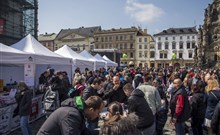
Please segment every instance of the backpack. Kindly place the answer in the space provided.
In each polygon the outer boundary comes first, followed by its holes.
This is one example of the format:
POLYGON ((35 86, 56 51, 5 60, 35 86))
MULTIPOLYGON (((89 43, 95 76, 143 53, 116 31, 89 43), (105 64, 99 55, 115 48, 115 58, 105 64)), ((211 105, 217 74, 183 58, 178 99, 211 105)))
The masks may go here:
POLYGON ((72 98, 80 95, 80 90, 78 90, 84 86, 79 86, 77 89, 75 85, 73 88, 69 90, 68 95, 71 99, 72 98))
POLYGON ((53 111, 60 107, 59 95, 58 91, 54 91, 50 88, 52 87, 50 85, 49 88, 46 92, 44 98, 44 110, 47 111, 53 111))

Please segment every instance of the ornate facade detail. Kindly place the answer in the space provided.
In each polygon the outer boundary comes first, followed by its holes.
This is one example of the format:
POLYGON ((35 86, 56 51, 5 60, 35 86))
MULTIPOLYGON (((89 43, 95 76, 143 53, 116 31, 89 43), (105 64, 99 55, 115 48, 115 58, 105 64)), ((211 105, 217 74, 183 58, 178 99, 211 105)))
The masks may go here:
POLYGON ((197 62, 197 66, 201 67, 206 66, 218 66, 217 64, 220 59, 220 0, 214 0, 213 3, 208 5, 208 6, 205 10, 204 15, 205 17, 203 26, 200 26, 199 30, 198 41, 198 49, 196 49, 195 57, 194 58, 196 64, 197 62))

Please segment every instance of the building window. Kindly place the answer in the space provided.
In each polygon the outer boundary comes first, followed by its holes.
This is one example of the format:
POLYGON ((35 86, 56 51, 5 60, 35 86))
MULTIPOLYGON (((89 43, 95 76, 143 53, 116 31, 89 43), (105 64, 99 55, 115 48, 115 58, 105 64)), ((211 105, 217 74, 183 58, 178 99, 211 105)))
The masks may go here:
POLYGON ((158 37, 159 42, 161 39, 161 37, 158 37))
POLYGON ((187 57, 192 58, 192 52, 189 52, 189 56, 187 57))
POLYGON ((182 36, 180 36, 180 40, 182 40, 182 36))
POLYGON ((104 49, 104 45, 102 43, 101 47, 102 46, 101 48, 104 49))
POLYGON ((175 40, 175 37, 173 37, 173 40, 175 40))
POLYGON ((147 38, 144 38, 144 41, 147 42, 147 38))
POLYGON ((118 36, 116 36, 116 41, 118 41, 118 36))
POLYGON ((155 53, 156 52, 152 51, 150 53, 150 58, 154 58, 155 57, 155 53))
POLYGON ((112 44, 109 44, 109 48, 111 49, 112 48, 112 44))
POLYGON ((163 58, 163 53, 160 53, 160 58, 163 58))
POLYGON ((108 40, 108 37, 105 37, 105 42, 109 41, 108 40))
POLYGON ((161 50, 162 46, 161 42, 159 42, 158 45, 158 50, 161 50))
POLYGON ((167 53, 164 53, 164 58, 167 58, 167 53))
POLYGON ((192 39, 195 39, 195 36, 192 36, 192 39))
POLYGON ((139 45, 139 49, 142 49, 142 45, 139 45))
POLYGON ((83 50, 85 50, 85 44, 83 44, 83 50))
POLYGON ((116 48, 119 49, 118 43, 117 45, 116 43, 116 48))
POLYGON ((187 42, 187 49, 190 49, 190 42, 187 42))
POLYGON ((133 35, 130 35, 130 40, 133 40, 133 35))
POLYGON ((192 42, 192 48, 195 48, 195 42, 192 42))
POLYGON ((127 43, 124 44, 124 49, 127 49, 127 43))
POLYGON ((169 49, 169 42, 165 42, 165 49, 169 49))
POLYGON ((148 49, 147 44, 145 44, 144 47, 144 49, 148 49))
POLYGON ((110 36, 109 39, 109 41, 112 41, 112 36, 110 36))
POLYGON ((139 58, 142 58, 142 52, 140 50, 139 54, 139 58))
POLYGON ((168 37, 165 37, 165 40, 168 40, 168 37))
POLYGON ((190 36, 187 36, 187 39, 190 39, 190 36))
POLYGON ((133 52, 130 53, 130 58, 133 58, 133 52))
POLYGON ((139 38, 139 42, 142 42, 142 38, 139 38))
POLYGON ((176 49, 176 42, 172 42, 172 49, 176 49))
POLYGON ((183 53, 179 53, 179 59, 184 58, 182 57, 183 53))
POLYGON ((179 42, 179 49, 183 49, 183 42, 179 42))
POLYGON ((148 52, 146 50, 144 53, 145 58, 148 58, 148 52))
POLYGON ((102 42, 104 42, 104 38, 102 36, 101 41, 102 42))
POLYGON ((120 45, 120 49, 123 49, 123 45, 121 43, 120 45))
POLYGON ((130 49, 133 49, 133 44, 131 42, 130 47, 130 49))
POLYGON ((123 40, 123 36, 121 34, 120 39, 121 42, 123 40))

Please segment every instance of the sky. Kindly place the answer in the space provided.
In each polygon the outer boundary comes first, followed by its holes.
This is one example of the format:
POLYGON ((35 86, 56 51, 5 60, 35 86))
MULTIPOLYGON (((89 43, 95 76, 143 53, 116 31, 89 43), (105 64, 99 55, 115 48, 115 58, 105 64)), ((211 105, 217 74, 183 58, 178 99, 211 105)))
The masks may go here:
POLYGON ((103 30, 107 30, 113 28, 129 28, 132 26, 140 27, 143 29, 147 29, 149 34, 155 34, 169 28, 191 27, 196 26, 198 27, 203 24, 204 14, 204 9, 207 8, 208 4, 213 2, 213 0, 38 0, 39 4, 38 11, 39 34, 50 33, 58 33, 62 29, 73 29, 78 28, 83 26, 86 27, 101 26, 103 30))

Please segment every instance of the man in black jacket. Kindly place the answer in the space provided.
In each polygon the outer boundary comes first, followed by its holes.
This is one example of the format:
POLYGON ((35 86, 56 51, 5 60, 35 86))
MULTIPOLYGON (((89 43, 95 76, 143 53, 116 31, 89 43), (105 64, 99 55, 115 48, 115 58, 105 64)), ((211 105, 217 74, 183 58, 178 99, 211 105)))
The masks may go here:
POLYGON ((70 98, 61 103, 61 107, 56 110, 56 111, 52 113, 44 123, 38 132, 37 135, 50 135, 54 134, 59 135, 82 135, 80 134, 87 135, 91 135, 91 133, 86 129, 85 124, 85 118, 92 120, 97 118, 102 110, 103 108, 103 102, 101 98, 97 96, 90 96, 86 101, 82 101, 80 97, 75 97, 74 99, 70 98))
MULTIPOLYGON (((86 88, 83 92, 82 98, 84 101, 88 99, 89 97, 94 96, 99 96, 98 91, 99 90, 103 87, 103 85, 104 81, 100 78, 95 78, 90 86, 86 88)), ((86 125, 88 129, 90 129, 93 134, 93 135, 97 135, 99 134, 97 130, 94 129, 98 128, 98 122, 99 118, 97 117, 96 119, 92 120, 87 120, 87 124, 86 122, 87 125, 86 125)))
POLYGON ((119 76, 114 76, 113 79, 113 83, 109 84, 106 89, 106 91, 104 91, 104 96, 103 98, 108 100, 108 104, 109 103, 116 101, 120 103, 125 103, 127 100, 126 96, 123 90, 122 85, 119 79, 119 76))
POLYGON ((31 135, 31 132, 28 121, 28 118, 31 112, 32 98, 32 91, 28 89, 28 86, 24 83, 26 82, 20 82, 18 85, 19 92, 18 93, 17 92, 15 97, 18 104, 18 113, 20 117, 20 124, 22 132, 25 135, 31 135))
POLYGON ((124 91, 126 95, 126 96, 130 97, 128 99, 128 113, 133 113, 133 112, 138 116, 139 120, 137 126, 137 128, 143 133, 141 134, 148 135, 153 135, 155 131, 154 117, 152 112, 145 98, 144 97, 145 95, 141 90, 137 89, 133 90, 133 89, 132 85, 128 83, 123 88, 124 91))

